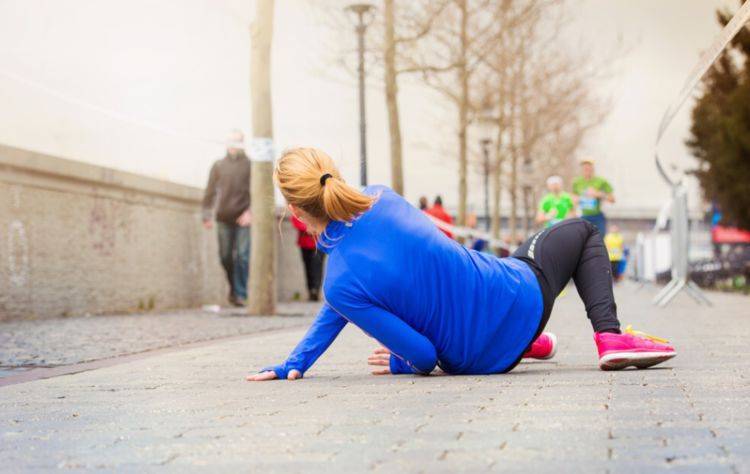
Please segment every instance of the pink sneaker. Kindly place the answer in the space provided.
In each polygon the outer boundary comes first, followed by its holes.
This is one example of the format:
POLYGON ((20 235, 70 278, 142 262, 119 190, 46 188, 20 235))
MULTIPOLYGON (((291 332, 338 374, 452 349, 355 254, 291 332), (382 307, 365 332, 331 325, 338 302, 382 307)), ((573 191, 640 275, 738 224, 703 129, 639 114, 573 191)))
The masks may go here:
POLYGON ((595 333, 594 337, 599 355, 599 367, 603 370, 619 370, 631 366, 641 369, 655 365, 677 356, 675 349, 669 345, 667 340, 648 335, 634 330, 629 325, 623 334, 603 333, 595 333))
POLYGON ((550 359, 555 355, 557 347, 557 338, 552 332, 543 332, 532 344, 530 348, 523 356, 523 358, 529 358, 545 360, 550 359))

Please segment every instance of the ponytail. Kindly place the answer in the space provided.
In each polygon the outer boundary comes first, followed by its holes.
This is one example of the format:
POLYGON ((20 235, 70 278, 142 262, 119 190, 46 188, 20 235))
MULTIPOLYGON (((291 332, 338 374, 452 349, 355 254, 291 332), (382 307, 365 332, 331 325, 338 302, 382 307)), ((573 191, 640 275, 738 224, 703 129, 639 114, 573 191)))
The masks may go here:
POLYGON ((349 222, 370 208, 374 199, 366 195, 345 183, 330 157, 322 151, 314 148, 295 148, 284 153, 277 163, 274 172, 274 179, 282 194, 289 203, 320 219, 349 222))
POLYGON ((343 180, 333 177, 328 179, 323 187, 322 200, 322 207, 327 217, 332 220, 348 222, 352 220, 358 215, 369 209, 372 204, 373 199, 365 195, 359 191, 348 185, 343 180))

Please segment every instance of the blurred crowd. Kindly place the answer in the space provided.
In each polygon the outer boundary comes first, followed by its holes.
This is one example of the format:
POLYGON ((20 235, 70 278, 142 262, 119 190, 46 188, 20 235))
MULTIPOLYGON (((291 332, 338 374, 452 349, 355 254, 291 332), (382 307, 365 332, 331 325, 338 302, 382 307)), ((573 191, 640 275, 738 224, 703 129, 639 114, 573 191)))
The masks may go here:
MULTIPOLYGON (((625 269, 628 253, 618 226, 608 224, 603 208, 605 204, 615 202, 613 189, 609 181, 595 173, 595 166, 593 160, 585 159, 580 162, 580 172, 567 189, 563 179, 556 175, 549 176, 546 181, 547 191, 539 201, 535 221, 542 228, 548 228, 573 217, 579 217, 592 223, 599 231, 607 248, 612 266, 612 274, 615 281, 620 279, 625 269)), ((426 196, 419 199, 419 208, 431 216, 449 225, 440 229, 453 239, 453 233, 450 229, 454 222, 453 217, 444 209, 441 196, 437 196, 430 207, 426 196)), ((510 246, 519 244, 507 235, 503 240, 505 244, 503 247, 489 245, 484 235, 480 233, 470 234, 470 238, 465 243, 474 250, 491 252, 503 257, 508 256, 510 246)), ((471 229, 477 228, 478 222, 477 215, 471 211, 467 217, 466 226, 471 229)))

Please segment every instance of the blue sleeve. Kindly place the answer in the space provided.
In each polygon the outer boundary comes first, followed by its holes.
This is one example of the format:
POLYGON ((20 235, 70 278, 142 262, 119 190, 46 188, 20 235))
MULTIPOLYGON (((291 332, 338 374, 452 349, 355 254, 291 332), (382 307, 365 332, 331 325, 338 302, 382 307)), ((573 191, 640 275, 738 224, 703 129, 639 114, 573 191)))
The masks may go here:
POLYGON ((298 370, 303 375, 327 349, 336 338, 347 322, 326 304, 321 309, 318 315, 305 335, 283 364, 264 368, 263 371, 273 370, 279 379, 286 379, 290 370, 298 370))
POLYGON ((417 373, 412 368, 407 362, 391 353, 389 364, 389 367, 392 374, 412 374, 417 373))
POLYGON ((329 303, 336 312, 356 325, 391 351, 390 365, 392 373, 413 373, 427 375, 435 368, 437 361, 436 349, 429 340, 398 317, 382 308, 371 303, 354 288, 340 288, 334 289, 331 295, 327 295, 329 303))

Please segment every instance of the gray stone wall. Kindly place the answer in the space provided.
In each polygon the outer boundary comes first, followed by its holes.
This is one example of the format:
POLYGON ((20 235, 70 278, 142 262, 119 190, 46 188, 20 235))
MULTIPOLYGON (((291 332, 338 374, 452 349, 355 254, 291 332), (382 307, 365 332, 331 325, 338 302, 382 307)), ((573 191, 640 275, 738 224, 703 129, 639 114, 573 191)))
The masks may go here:
MULTIPOLYGON (((204 230, 200 221, 200 201, 203 190, 0 145, 0 320, 19 318, 43 318, 71 315, 112 313, 188 307, 225 302, 227 287, 218 261, 215 231, 204 230)), ((290 299, 304 288, 300 258, 295 243, 296 232, 286 221, 282 226, 279 259, 279 298, 290 299)))

